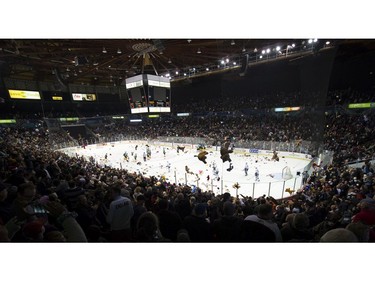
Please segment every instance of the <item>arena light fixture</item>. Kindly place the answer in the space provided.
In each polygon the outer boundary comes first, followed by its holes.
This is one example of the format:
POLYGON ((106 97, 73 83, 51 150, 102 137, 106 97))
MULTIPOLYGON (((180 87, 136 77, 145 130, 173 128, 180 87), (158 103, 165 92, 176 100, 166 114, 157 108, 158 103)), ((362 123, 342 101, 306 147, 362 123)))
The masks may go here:
POLYGON ((105 47, 103 47, 102 53, 107 53, 107 49, 106 51, 105 47))
POLYGON ((266 51, 264 50, 262 50, 262 54, 265 54, 266 51))
POLYGON ((259 58, 262 59, 263 57, 261 54, 259 58))
POLYGON ((309 39, 308 42, 310 44, 314 41, 311 39, 309 39))
POLYGON ((233 39, 231 42, 232 47, 234 44, 235 46, 235 41, 233 39))
POLYGON ((330 41, 326 41, 326 43, 324 44, 329 45, 330 43, 330 41))
POLYGON ((117 53, 118 54, 122 54, 122 52, 120 48, 118 48, 117 53))
POLYGON ((226 58, 226 63, 229 63, 229 58, 226 58))
POLYGON ((314 39, 313 40, 314 43, 318 41, 318 39, 316 38, 314 39))
POLYGON ((209 68, 206 68, 206 71, 209 71, 209 68))
POLYGON ((281 47, 279 46, 277 46, 276 49, 276 51, 280 51, 281 47))
POLYGON ((269 47, 266 51, 268 55, 268 52, 269 54, 271 50, 270 49, 269 47))
POLYGON ((295 46, 294 42, 291 46, 292 46, 293 49, 295 46))
POLYGON ((198 47, 197 54, 201 54, 201 52, 200 47, 199 49, 198 47))
POLYGON ((221 63, 223 66, 225 64, 224 60, 222 60, 221 63))

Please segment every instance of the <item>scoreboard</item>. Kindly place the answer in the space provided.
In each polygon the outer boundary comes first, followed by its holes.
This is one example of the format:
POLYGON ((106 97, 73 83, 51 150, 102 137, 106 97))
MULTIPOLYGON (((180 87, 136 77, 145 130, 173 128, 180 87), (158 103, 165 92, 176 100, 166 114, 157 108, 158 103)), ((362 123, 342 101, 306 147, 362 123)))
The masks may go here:
POLYGON ((143 75, 144 74, 125 79, 126 89, 128 96, 131 112, 132 113, 164 112, 170 112, 170 101, 171 97, 170 82, 168 78, 161 77, 147 74, 143 75))

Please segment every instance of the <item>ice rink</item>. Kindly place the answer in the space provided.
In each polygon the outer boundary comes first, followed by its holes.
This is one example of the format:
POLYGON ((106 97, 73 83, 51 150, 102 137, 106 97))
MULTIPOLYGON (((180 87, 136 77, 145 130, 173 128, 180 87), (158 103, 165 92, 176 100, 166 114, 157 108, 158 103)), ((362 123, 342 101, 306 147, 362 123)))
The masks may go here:
POLYGON ((233 167, 232 171, 227 171, 230 162, 223 163, 220 157, 220 148, 214 147, 207 148, 207 165, 200 161, 195 157, 199 152, 195 145, 185 145, 184 152, 177 153, 177 145, 170 143, 157 143, 142 141, 123 141, 121 142, 89 145, 85 148, 78 147, 63 149, 66 153, 72 155, 76 154, 88 157, 93 156, 100 165, 126 169, 130 172, 141 173, 145 176, 155 176, 159 178, 165 178, 167 182, 186 184, 193 187, 198 187, 204 191, 211 191, 217 194, 229 192, 232 196, 236 196, 236 189, 232 187, 237 181, 240 186, 238 195, 258 197, 264 194, 269 195, 277 199, 291 196, 285 189, 296 190, 301 187, 302 179, 302 173, 311 160, 307 155, 279 152, 280 161, 271 160, 272 152, 260 151, 253 153, 244 149, 234 148, 234 152, 230 154, 233 167), (287 165, 290 169, 292 178, 288 180, 283 180, 282 171, 287 165), (151 157, 144 159, 148 147, 151 152, 151 157), (249 169, 247 176, 244 169, 247 162, 249 169), (129 157, 128 162, 123 158, 126 151, 129 157), (259 180, 255 175, 256 167, 259 171, 259 180), (216 175, 214 169, 216 165, 216 175))

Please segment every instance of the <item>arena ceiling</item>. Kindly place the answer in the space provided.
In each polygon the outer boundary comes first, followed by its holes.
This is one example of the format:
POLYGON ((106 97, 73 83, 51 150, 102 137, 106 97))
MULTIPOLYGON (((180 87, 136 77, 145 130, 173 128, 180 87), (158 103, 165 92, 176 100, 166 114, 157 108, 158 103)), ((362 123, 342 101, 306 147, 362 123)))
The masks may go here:
MULTIPOLYGON (((309 46, 309 39, 1 39, 0 44, 0 69, 3 77, 17 79, 43 81, 58 81, 69 84, 104 85, 120 85, 128 77, 143 73, 158 75, 166 75, 174 80, 196 77, 243 67, 246 61, 246 55, 259 60, 269 57, 282 58, 293 53, 293 48, 300 50, 309 46)), ((319 49, 338 45, 343 46, 341 55, 349 54, 353 55, 357 52, 372 52, 375 48, 374 40, 339 40, 319 39, 319 49), (330 46, 326 45, 326 41, 330 41, 330 46)))

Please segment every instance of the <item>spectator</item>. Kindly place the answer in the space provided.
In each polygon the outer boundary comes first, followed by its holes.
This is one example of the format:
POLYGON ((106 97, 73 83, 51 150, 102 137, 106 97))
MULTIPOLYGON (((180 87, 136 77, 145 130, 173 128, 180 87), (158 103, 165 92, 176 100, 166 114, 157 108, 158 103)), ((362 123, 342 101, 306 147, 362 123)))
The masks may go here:
POLYGON ((342 228, 338 228, 330 230, 321 237, 320 242, 358 242, 358 239, 354 233, 349 230, 342 228))
POLYGON ((163 237, 160 231, 159 226, 159 222, 157 217, 154 213, 150 212, 146 212, 141 215, 138 220, 136 230, 136 235, 135 237, 136 241, 141 242, 166 242, 170 241, 170 240, 163 237))
POLYGON ((244 221, 250 221, 258 223, 263 225, 270 229, 274 234, 275 236, 275 241, 277 242, 281 242, 282 240, 282 236, 280 230, 277 225, 277 224, 272 221, 273 214, 272 209, 272 205, 268 204, 263 204, 259 205, 258 211, 256 215, 251 215, 246 217, 244 221))
POLYGON ((212 237, 211 232, 211 228, 209 223, 206 218, 207 214, 207 208, 205 203, 197 203, 194 208, 191 215, 185 217, 183 221, 183 228, 186 229, 192 242, 210 242, 212 237))
POLYGON ((235 215, 235 205, 229 201, 228 201, 223 204, 223 216, 215 220, 212 225, 213 240, 219 242, 236 242, 240 241, 240 234, 241 226, 243 219, 235 215))
POLYGON ((111 193, 112 202, 110 203, 109 210, 107 216, 107 221, 110 225, 111 235, 111 242, 120 242, 131 241, 132 234, 131 227, 131 218, 134 213, 133 207, 130 199, 126 197, 121 196, 121 188, 117 186, 113 186, 110 191, 111 193))

